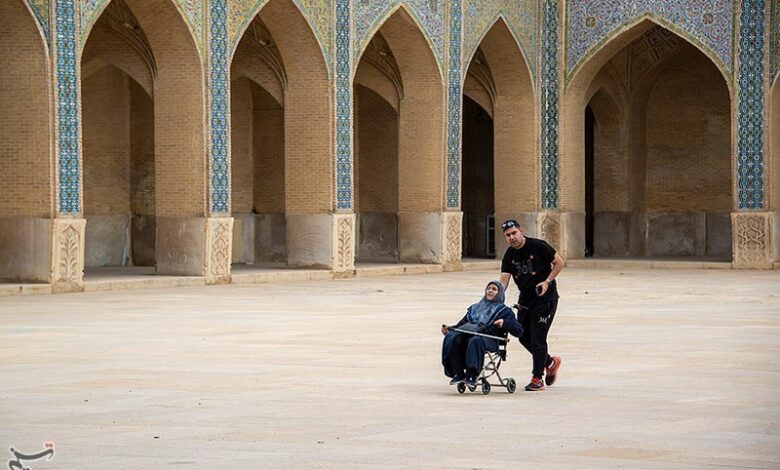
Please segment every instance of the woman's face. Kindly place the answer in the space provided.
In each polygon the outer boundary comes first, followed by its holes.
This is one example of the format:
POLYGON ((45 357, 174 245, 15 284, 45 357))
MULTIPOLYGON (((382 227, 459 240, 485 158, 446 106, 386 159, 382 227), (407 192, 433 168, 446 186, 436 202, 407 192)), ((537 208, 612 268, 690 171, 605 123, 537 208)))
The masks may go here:
POLYGON ((497 295, 498 295, 499 291, 498 287, 494 284, 490 283, 486 288, 485 295, 486 299, 490 301, 494 300, 497 295))

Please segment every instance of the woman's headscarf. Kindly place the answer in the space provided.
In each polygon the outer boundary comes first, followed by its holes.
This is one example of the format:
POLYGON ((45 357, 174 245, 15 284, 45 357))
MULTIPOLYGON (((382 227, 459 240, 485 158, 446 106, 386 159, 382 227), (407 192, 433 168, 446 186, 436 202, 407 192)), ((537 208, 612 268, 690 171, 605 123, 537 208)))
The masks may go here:
POLYGON ((504 307, 505 295, 505 290, 500 281, 494 280, 485 285, 485 290, 491 284, 497 286, 498 292, 492 301, 489 301, 484 295, 480 301, 470 306, 468 310, 467 317, 469 323, 474 323, 482 326, 491 322, 496 312, 504 307))

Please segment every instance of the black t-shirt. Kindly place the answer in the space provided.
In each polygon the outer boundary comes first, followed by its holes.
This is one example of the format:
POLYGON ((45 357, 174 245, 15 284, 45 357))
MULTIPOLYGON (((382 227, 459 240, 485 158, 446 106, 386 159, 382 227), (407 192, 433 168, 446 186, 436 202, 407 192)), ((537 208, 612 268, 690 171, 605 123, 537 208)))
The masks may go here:
POLYGON ((536 285, 546 280, 552 271, 552 262, 556 253, 555 249, 543 240, 525 237, 525 243, 520 249, 516 249, 511 246, 507 248, 502 260, 501 272, 511 274, 520 292, 520 304, 525 307, 530 308, 536 305, 558 299, 557 287, 555 280, 550 284, 544 296, 538 297, 536 290, 536 285))

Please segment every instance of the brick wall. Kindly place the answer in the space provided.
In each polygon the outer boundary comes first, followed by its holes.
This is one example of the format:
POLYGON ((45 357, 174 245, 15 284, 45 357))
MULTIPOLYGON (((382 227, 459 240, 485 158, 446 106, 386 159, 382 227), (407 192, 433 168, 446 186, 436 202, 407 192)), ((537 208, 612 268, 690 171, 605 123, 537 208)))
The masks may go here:
POLYGON ((3 0, 0 4, 0 186, 0 216, 17 216, 50 217, 53 212, 53 189, 54 175, 50 150, 49 84, 46 53, 41 35, 32 16, 21 1, 3 0))
POLYGON ((730 98, 723 77, 711 61, 691 45, 674 59, 660 72, 648 98, 646 111, 647 167, 646 181, 647 207, 648 211, 671 212, 698 211, 714 212, 730 211, 732 207, 730 98))
POLYGON ((146 215, 155 215, 155 189, 154 116, 154 104, 151 98, 141 86, 133 80, 129 80, 130 100, 130 203, 133 214, 146 215))
POLYGON ((286 180, 285 158, 285 111, 269 93, 254 83, 251 89, 252 95, 252 125, 254 165, 254 210, 258 213, 285 213, 286 180))
POLYGON ((107 65, 82 81, 83 151, 84 213, 88 215, 130 214, 130 93, 127 75, 112 66, 107 65))
POLYGON ((253 172, 252 133, 252 101, 251 82, 245 78, 240 78, 231 82, 231 173, 232 211, 236 213, 252 212, 253 200, 253 172))
POLYGON ((395 213, 398 209, 398 115, 389 103, 379 95, 366 87, 358 85, 355 87, 356 131, 355 145, 356 199, 357 212, 376 212, 395 213))

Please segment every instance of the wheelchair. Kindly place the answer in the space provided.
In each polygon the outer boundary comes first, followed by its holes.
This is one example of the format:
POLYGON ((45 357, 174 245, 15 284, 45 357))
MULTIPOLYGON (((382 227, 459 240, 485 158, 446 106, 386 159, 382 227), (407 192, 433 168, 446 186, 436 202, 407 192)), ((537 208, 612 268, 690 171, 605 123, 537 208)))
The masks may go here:
POLYGON ((502 377, 499 370, 501 363, 507 359, 507 347, 509 340, 507 332, 500 336, 494 336, 462 330, 455 328, 451 328, 451 330, 474 335, 492 338, 497 340, 498 344, 498 350, 494 352, 489 351, 485 352, 485 358, 483 367, 478 376, 475 385, 469 386, 463 382, 459 382, 456 386, 458 393, 464 394, 467 389, 471 392, 475 392, 479 387, 484 395, 488 395, 493 387, 501 387, 506 388, 507 392, 511 394, 515 392, 517 387, 515 379, 511 377, 502 377), (491 383, 489 379, 494 378, 498 380, 491 383))

